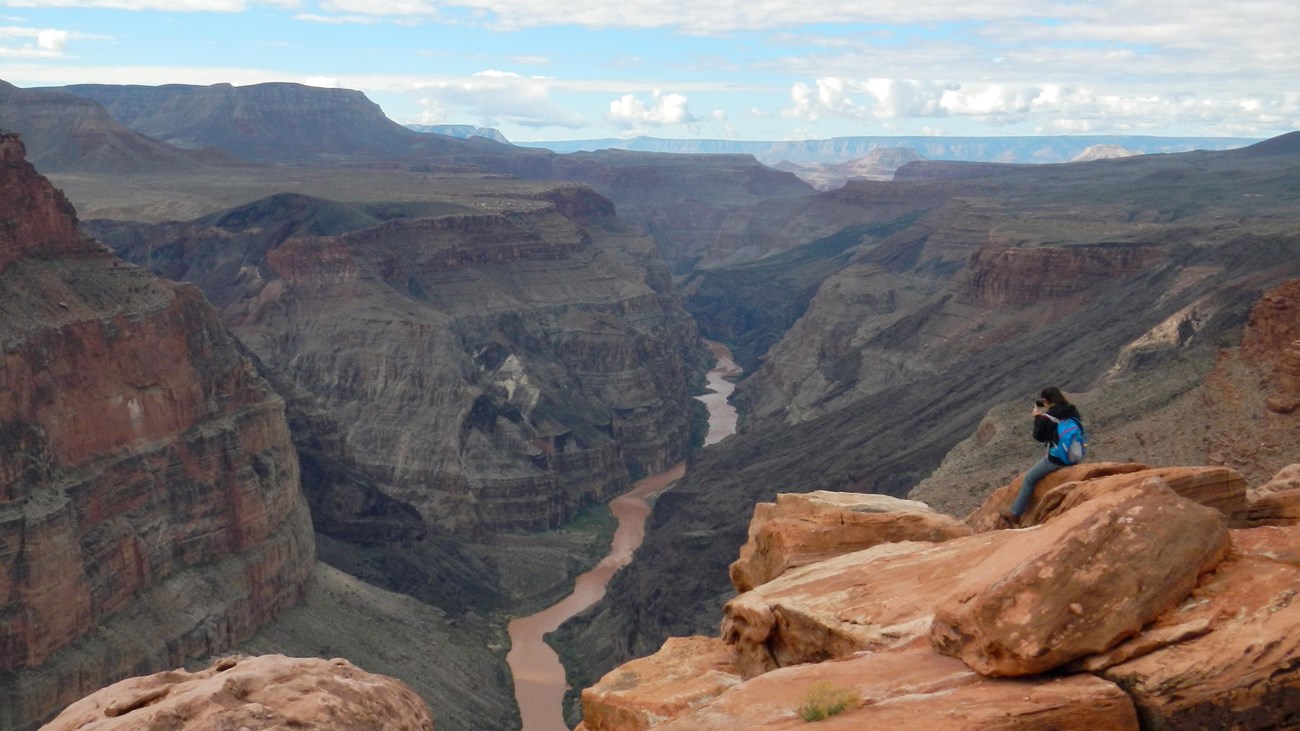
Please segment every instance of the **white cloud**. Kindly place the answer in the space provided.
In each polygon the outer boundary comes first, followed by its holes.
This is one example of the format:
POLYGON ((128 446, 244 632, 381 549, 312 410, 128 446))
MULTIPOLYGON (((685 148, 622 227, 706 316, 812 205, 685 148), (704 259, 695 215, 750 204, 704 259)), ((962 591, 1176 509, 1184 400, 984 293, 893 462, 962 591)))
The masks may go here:
POLYGON ((28 8, 103 8, 133 11, 152 10, 183 12, 241 12, 247 9, 251 4, 261 4, 285 7, 296 7, 299 3, 295 0, 265 0, 255 3, 251 3, 246 0, 3 0, 2 4, 9 7, 28 8))
POLYGON ((367 25, 379 22, 376 18, 370 16, 348 15, 325 15, 313 13, 301 13, 294 16, 297 20, 308 22, 339 25, 348 24, 356 24, 367 25))
POLYGON ((14 58, 54 59, 63 57, 70 39, 76 38, 81 39, 102 39, 106 37, 83 34, 75 34, 65 30, 28 28, 15 26, 0 27, 0 39, 19 39, 26 42, 17 47, 8 47, 0 45, 0 56, 14 58))
POLYGON ((341 81, 337 77, 317 76, 313 76, 307 78, 303 83, 308 86, 324 88, 343 88, 341 81))
POLYGON ((398 16, 427 16, 439 14, 437 3, 424 0, 327 0, 320 5, 321 9, 330 12, 338 12, 362 15, 398 16))
POLYGON ((67 31, 59 30, 45 30, 38 33, 37 38, 37 46, 43 50, 50 51, 57 53, 62 53, 66 47, 70 35, 67 31))
POLYGON ((610 103, 607 120, 624 129, 636 129, 690 123, 698 120, 689 110, 687 98, 677 93, 663 94, 657 89, 652 92, 651 103, 648 105, 633 94, 626 94, 610 103))
POLYGON ((426 97, 416 100, 421 109, 418 119, 418 123, 423 124, 442 124, 446 122, 447 118, 446 111, 436 99, 426 97))
POLYGON ((528 127, 553 127, 578 128, 586 125, 587 121, 579 115, 556 104, 550 97, 549 80, 543 78, 527 77, 511 72, 490 70, 477 73, 469 79, 415 82, 414 88, 424 93, 421 103, 425 110, 421 117, 433 116, 446 117, 446 109, 454 107, 480 119, 483 126, 495 127, 504 121, 528 127))
POLYGON ((795 83, 790 89, 791 106, 783 112, 785 116, 814 122, 828 117, 887 122, 937 118, 963 118, 994 126, 1029 124, 1039 133, 1136 133, 1185 125, 1222 130, 1223 134, 1252 134, 1251 129, 1273 127, 1289 121, 1293 126, 1300 115, 1300 92, 1281 92, 1262 94, 1230 94, 1218 97, 1175 91, 1150 92, 1121 87, 1103 91, 1094 87, 1047 84, 985 83, 958 84, 954 82, 895 79, 857 79, 834 77, 795 83), (1229 131, 1228 124, 1237 124, 1235 131, 1229 131))

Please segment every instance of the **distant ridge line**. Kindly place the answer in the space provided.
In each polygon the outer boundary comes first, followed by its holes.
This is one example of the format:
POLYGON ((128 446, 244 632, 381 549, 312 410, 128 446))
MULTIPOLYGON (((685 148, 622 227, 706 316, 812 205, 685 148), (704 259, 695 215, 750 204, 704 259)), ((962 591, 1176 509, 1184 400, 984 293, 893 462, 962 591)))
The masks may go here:
POLYGON ((751 154, 767 165, 784 161, 801 164, 834 164, 858 159, 878 149, 909 148, 928 160, 1017 163, 1057 163, 1070 161, 1089 147, 1103 144, 1118 145, 1140 154, 1161 154, 1203 150, 1224 150, 1241 148, 1261 142, 1261 138, 1225 137, 1181 137, 1126 135, 1059 135, 1055 136, 1001 136, 995 137, 947 136, 858 136, 796 141, 749 141, 702 139, 674 139, 646 137, 559 141, 513 142, 518 146, 544 148, 559 153, 615 149, 643 152, 734 154, 751 154))

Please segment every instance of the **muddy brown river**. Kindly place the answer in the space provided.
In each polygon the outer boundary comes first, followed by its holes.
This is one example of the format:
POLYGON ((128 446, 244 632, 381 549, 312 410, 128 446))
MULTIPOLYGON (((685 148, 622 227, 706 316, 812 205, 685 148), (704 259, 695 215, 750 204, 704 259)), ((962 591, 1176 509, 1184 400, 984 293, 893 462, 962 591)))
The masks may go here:
MULTIPOLYGON (((522 731, 568 731, 561 711, 566 687, 564 668, 555 652, 543 640, 544 635, 557 629, 563 622, 594 604, 604 596, 608 582, 615 572, 627 565, 644 538, 645 521, 650 509, 647 498, 667 488, 685 473, 685 461, 667 470, 634 483, 630 491, 612 500, 609 506, 618 523, 609 553, 596 567, 576 578, 573 592, 561 601, 538 613, 511 621, 508 628, 512 646, 506 658, 514 678, 515 692, 522 719, 522 731)), ((727 400, 734 386, 725 378, 738 375, 740 371, 727 348, 720 343, 708 342, 717 360, 708 377, 709 393, 697 398, 707 406, 709 417, 705 446, 716 443, 735 432, 737 414, 727 400)))

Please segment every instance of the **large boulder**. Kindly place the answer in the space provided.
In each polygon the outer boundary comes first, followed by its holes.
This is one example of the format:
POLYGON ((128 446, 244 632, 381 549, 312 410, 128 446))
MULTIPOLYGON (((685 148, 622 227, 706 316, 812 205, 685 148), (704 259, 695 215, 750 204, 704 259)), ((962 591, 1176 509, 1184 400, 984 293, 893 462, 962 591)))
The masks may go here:
POLYGON ((1179 607, 1164 614, 1141 635, 1102 656, 1088 659, 1082 666, 1122 685, 1133 697, 1146 729, 1223 728, 1258 729, 1297 728, 1300 722, 1300 606, 1295 599, 1300 587, 1300 526, 1233 530, 1231 555, 1179 607))
POLYGON ((778 494, 774 503, 760 503, 755 506, 747 543, 742 546, 739 559, 729 566, 732 582, 738 592, 748 591, 777 577, 787 570, 884 543, 911 541, 936 542, 971 534, 971 529, 962 522, 934 510, 923 503, 875 494, 815 491, 801 494, 778 494))
POLYGON ((893 731, 951 731, 1032 729, 1134 731, 1139 727, 1132 703, 1119 686, 1090 675, 1010 680, 981 677, 957 660, 933 653, 924 643, 913 643, 907 647, 875 653, 862 653, 842 660, 782 668, 728 690, 712 702, 656 726, 656 731, 715 731, 796 729, 806 727, 800 708, 815 703, 819 694, 829 702, 842 698, 845 709, 815 724, 819 731, 857 731, 861 729, 889 729, 893 731))
POLYGON ((279 654, 257 657, 227 657, 196 673, 178 670, 122 680, 71 705, 45 727, 42 731, 70 731, 92 727, 98 731, 135 731, 141 729, 182 729, 200 731, 316 728, 334 731, 368 731, 381 728, 391 731, 433 731, 433 717, 415 692, 398 680, 365 672, 343 659, 289 658, 279 654))
POLYGON ((723 607, 722 638, 736 647, 736 664, 742 676, 749 679, 781 667, 847 656, 862 650, 878 651, 907 644, 927 635, 935 606, 947 598, 964 574, 974 569, 1016 535, 1012 532, 998 531, 937 543, 914 542, 885 544, 789 571, 778 578, 732 599, 723 607))
POLYGON ((1219 513, 1180 496, 1159 479, 1151 478, 1138 485, 1093 499, 1034 530, 1024 531, 965 574, 959 584, 936 608, 929 638, 937 651, 960 658, 978 672, 996 677, 1039 674, 1082 656, 1101 652, 1137 634, 1143 626, 1189 595, 1201 574, 1214 568, 1225 556, 1229 545, 1228 531, 1219 513))
MULTIPOLYGON (((1099 463, 1095 465, 1085 464, 1061 469, 1041 481, 1035 491, 1035 498, 1020 521, 1021 527, 1041 523, 1097 497, 1138 485, 1151 478, 1158 478, 1176 493, 1197 503, 1216 509, 1229 521, 1235 523, 1245 514, 1247 503, 1247 484, 1242 475, 1229 467, 1213 466, 1148 468, 1137 464, 1099 463)), ((1004 526, 998 513, 1009 506, 1020 483, 1018 479, 996 491, 968 520, 978 531, 1004 526)))
POLYGON ((669 718, 675 717, 713 699, 741 682, 733 663, 734 649, 717 637, 669 638, 658 653, 625 664, 607 674, 595 685, 582 691, 583 722, 587 731, 644 731, 669 718))

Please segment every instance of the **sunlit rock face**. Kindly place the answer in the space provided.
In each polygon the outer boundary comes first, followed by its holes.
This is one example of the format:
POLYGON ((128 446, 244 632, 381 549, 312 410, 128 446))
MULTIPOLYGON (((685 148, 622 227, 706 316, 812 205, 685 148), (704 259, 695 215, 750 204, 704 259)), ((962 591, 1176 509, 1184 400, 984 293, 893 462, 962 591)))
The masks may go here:
POLYGON ((0 437, 5 448, 0 467, 0 671, 0 726, 20 729, 112 680, 143 670, 175 666, 192 657, 229 648, 299 599, 314 556, 314 543, 282 400, 270 389, 195 287, 162 282, 145 270, 126 264, 101 245, 81 235, 68 201, 25 161, 19 138, 0 136, 0 208, 8 224, 0 234, 0 437))
POLYGON ((126 731, 146 728, 233 729, 329 728, 338 731, 363 731, 380 728, 396 731, 433 731, 433 716, 423 701, 406 685, 394 679, 362 671, 344 659, 290 658, 279 654, 255 657, 226 657, 197 672, 176 670, 126 679, 73 704, 43 728, 47 731, 70 731, 92 726, 103 731, 126 731))

